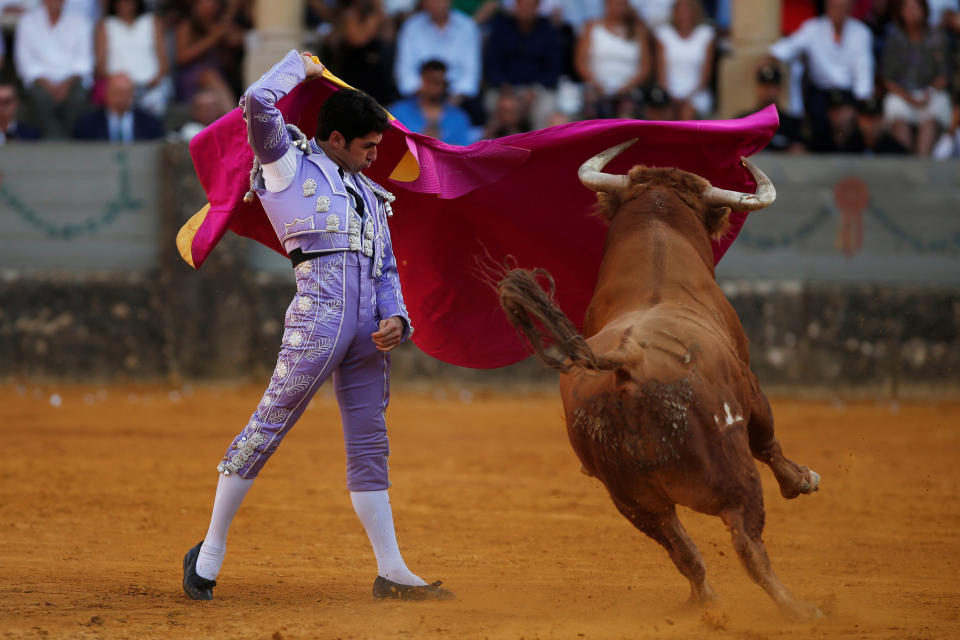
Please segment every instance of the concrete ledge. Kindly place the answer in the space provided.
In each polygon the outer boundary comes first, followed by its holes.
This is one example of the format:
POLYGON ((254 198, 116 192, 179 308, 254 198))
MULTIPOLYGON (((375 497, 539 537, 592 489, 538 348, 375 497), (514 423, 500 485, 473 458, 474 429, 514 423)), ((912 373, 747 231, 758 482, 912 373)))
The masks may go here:
MULTIPOLYGON (((97 379, 109 381, 166 379, 170 381, 224 379, 267 380, 281 342, 283 313, 294 292, 293 279, 236 271, 227 278, 216 269, 204 274, 191 274, 192 286, 179 288, 174 296, 161 277, 135 275, 38 278, 6 276, 0 283, 0 378, 97 379)), ((960 292, 953 289, 834 285, 724 283, 750 339, 752 366, 765 388, 789 393, 843 390, 871 395, 914 396, 929 391, 937 396, 960 394, 960 292)), ((444 384, 474 386, 550 386, 556 375, 531 359, 499 370, 471 370, 445 364, 423 354, 409 343, 394 351, 394 379, 400 384, 444 384)))

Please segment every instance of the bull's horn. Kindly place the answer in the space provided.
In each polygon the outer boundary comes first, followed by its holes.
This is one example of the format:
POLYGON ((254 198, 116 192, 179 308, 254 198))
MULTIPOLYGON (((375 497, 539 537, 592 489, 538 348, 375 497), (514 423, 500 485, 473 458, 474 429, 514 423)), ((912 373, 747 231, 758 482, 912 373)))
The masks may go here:
POLYGON ((610 148, 594 156, 582 164, 578 171, 578 176, 582 184, 593 191, 611 191, 624 188, 630 184, 629 175, 615 175, 602 172, 602 170, 608 163, 625 149, 635 143, 639 138, 635 138, 610 148))
POLYGON ((703 199, 706 204, 729 207, 735 211, 755 211, 768 206, 776 200, 776 191, 770 179, 746 157, 740 157, 743 163, 752 174, 757 185, 756 194, 750 194, 718 188, 711 186, 704 190, 703 199))

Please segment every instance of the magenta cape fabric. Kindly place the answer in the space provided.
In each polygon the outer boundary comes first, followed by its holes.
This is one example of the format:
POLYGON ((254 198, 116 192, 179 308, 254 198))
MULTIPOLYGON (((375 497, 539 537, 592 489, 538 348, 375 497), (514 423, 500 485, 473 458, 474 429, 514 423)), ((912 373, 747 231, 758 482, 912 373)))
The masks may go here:
MULTIPOLYGON (((753 192, 756 186, 738 159, 763 149, 779 125, 775 107, 769 107, 745 119, 723 121, 659 122, 628 120, 583 121, 457 148, 408 130, 395 119, 384 135, 377 162, 366 173, 397 196, 390 227, 406 302, 416 330, 412 339, 423 352, 451 364, 476 368, 490 368, 513 364, 531 353, 506 320, 494 291, 480 275, 477 261, 489 257, 502 263, 506 256, 513 256, 521 267, 544 267, 552 273, 557 283, 556 301, 572 320, 579 325, 591 297, 602 255, 606 226, 589 214, 597 197, 577 180, 577 169, 584 160, 609 147, 637 136, 639 140, 606 168, 610 173, 623 173, 636 164, 678 167, 705 177, 718 187, 753 192), (409 183, 388 178, 408 150, 418 160, 419 177, 409 183)), ((252 157, 241 112, 237 108, 197 135, 190 144, 191 155, 210 202, 210 210, 194 235, 191 246, 194 265, 198 268, 228 228, 284 253, 258 201, 244 203, 252 157)), ((323 78, 300 86, 278 104, 286 119, 313 137, 318 107, 337 87, 323 78)), ((714 246, 715 261, 720 259, 741 228, 747 214, 734 212, 730 232, 714 246)))

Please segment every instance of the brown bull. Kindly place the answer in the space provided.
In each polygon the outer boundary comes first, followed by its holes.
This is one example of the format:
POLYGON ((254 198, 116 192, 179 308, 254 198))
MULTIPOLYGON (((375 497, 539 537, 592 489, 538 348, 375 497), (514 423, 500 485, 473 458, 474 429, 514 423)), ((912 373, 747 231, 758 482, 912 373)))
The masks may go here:
POLYGON ((748 342, 738 318, 716 283, 710 238, 726 231, 730 209, 753 210, 772 204, 776 194, 768 178, 744 158, 758 185, 756 195, 716 189, 701 177, 675 169, 635 167, 626 176, 601 173, 601 169, 632 140, 588 160, 579 170, 582 183, 599 193, 599 211, 610 223, 596 290, 586 314, 582 337, 536 281, 543 271, 511 270, 498 285, 501 302, 512 323, 527 336, 541 361, 561 372, 560 383, 570 441, 586 472, 602 481, 620 512, 637 528, 664 546, 681 573, 691 582, 691 602, 704 603, 714 598, 700 553, 678 520, 675 504, 721 517, 731 532, 734 547, 749 575, 789 614, 805 619, 822 616, 814 606, 798 601, 774 575, 761 536, 764 523, 762 488, 754 458, 770 466, 786 499, 817 490, 818 474, 785 458, 774 434, 772 410, 749 365, 748 342), (561 358, 544 351, 543 334, 555 343, 561 358))

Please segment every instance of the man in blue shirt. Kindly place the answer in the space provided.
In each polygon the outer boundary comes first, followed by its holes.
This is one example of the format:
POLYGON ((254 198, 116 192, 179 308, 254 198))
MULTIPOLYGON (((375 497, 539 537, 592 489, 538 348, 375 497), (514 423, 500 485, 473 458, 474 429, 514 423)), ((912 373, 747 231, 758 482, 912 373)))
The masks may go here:
POLYGON ((441 60, 447 67, 451 102, 459 106, 465 101, 476 98, 479 89, 481 72, 481 45, 479 29, 472 19, 461 12, 450 9, 450 0, 422 0, 423 11, 413 15, 405 21, 398 35, 395 69, 398 90, 402 96, 409 97, 416 93, 420 85, 420 68, 423 63, 431 59, 441 60))
POLYGON ((429 135, 450 144, 465 146, 475 141, 468 116, 465 111, 447 101, 447 67, 442 61, 434 59, 422 64, 420 70, 420 87, 415 97, 408 98, 393 104, 389 110, 395 117, 412 131, 429 135))

